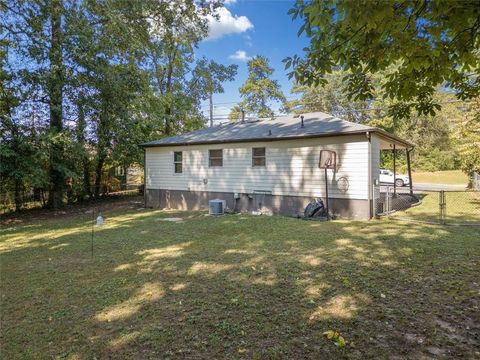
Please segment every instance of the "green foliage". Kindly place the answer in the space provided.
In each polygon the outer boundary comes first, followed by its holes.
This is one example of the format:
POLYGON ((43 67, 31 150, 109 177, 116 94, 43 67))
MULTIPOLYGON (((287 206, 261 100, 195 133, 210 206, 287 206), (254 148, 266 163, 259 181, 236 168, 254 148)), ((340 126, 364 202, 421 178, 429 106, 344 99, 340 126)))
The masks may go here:
POLYGON ((372 2, 341 0, 317 1, 308 2, 298 0, 289 12, 294 19, 299 18, 303 23, 297 35, 304 34, 310 41, 310 46, 305 48, 303 58, 296 55, 285 59, 285 66, 292 69, 289 75, 301 84, 318 86, 327 84, 327 75, 340 68, 348 72, 344 78, 345 92, 350 100, 359 101, 373 98, 372 74, 383 72, 393 66, 395 70, 387 75, 387 81, 382 85, 383 97, 394 101, 389 107, 390 113, 395 118, 408 117, 412 109, 423 115, 433 115, 441 108, 433 101, 436 88, 444 83, 454 91, 459 99, 472 99, 480 94, 480 59, 478 50, 480 46, 480 8, 477 1, 469 0, 452 3, 447 1, 388 1, 372 2))
POLYGON ((472 107, 471 112, 461 122, 455 139, 458 149, 461 169, 470 176, 475 172, 480 173, 480 98, 477 98, 476 101, 472 107))
POLYGON ((0 191, 4 192, 17 186, 19 187, 18 191, 22 191, 29 188, 46 187, 48 183, 48 178, 46 170, 47 159, 45 142, 35 138, 27 127, 18 125, 8 120, 2 122, 3 128, 1 135, 0 154, 0 174, 1 182, 0 191))
POLYGON ((314 112, 319 111, 324 112, 341 117, 349 121, 360 123, 371 120, 368 111, 370 106, 369 102, 362 100, 353 101, 348 99, 345 95, 346 87, 342 80, 345 75, 344 71, 336 71, 325 76, 326 83, 322 86, 315 87, 304 85, 295 85, 291 92, 295 94, 301 94, 301 99, 293 100, 288 102, 288 107, 292 109, 299 114, 303 112, 314 112))
MULTIPOLYGON (((280 88, 279 82, 270 78, 273 73, 273 68, 269 67, 269 62, 267 58, 262 56, 256 56, 247 62, 249 75, 247 79, 243 85, 239 89, 242 100, 238 106, 247 113, 259 117, 272 117, 274 113, 269 104, 273 101, 278 101, 284 108, 286 104, 286 99, 280 88)), ((237 114, 235 109, 228 117, 233 120, 237 114)))
MULTIPOLYGON (((407 118, 402 121, 396 121, 391 117, 385 117, 373 118, 368 124, 372 126, 378 127, 406 139, 416 145, 411 157, 411 165, 414 170, 430 171, 449 170, 458 168, 458 152, 454 141, 454 137, 457 130, 455 119, 460 118, 463 114, 453 105, 446 105, 443 110, 434 116, 412 114, 407 118)), ((393 155, 389 152, 383 151, 381 155, 382 167, 393 168, 393 155)), ((402 171, 406 171, 406 161, 404 156, 397 157, 397 165, 402 171)), ((436 98, 448 99, 450 95, 439 93, 436 98)))
POLYGON ((242 110, 240 106, 238 105, 236 105, 231 108, 231 109, 228 117, 230 121, 234 122, 240 120, 241 120, 241 115, 242 117, 241 110, 242 110))
POLYGON ((323 334, 327 339, 333 341, 337 347, 346 347, 346 343, 344 338, 339 332, 332 330, 328 330, 323 333, 323 334))
POLYGON ((206 59, 195 60, 194 49, 208 33, 208 20, 206 15, 214 14, 220 3, 216 1, 205 2, 190 0, 160 1, 156 0, 136 1, 85 1, 55 0, 48 2, 27 2, 17 0, 9 2, 0 2, 0 8, 6 15, 2 20, 2 30, 6 36, 1 41, 1 112, 2 128, 7 128, 2 144, 3 168, 2 191, 12 191, 14 187, 26 189, 32 186, 31 179, 42 179, 42 188, 49 191, 53 206, 61 205, 68 192, 68 201, 77 201, 90 194, 91 180, 95 182, 95 196, 99 195, 104 176, 111 167, 143 163, 143 153, 138 144, 160 137, 197 129, 206 123, 199 104, 211 94, 223 92, 222 82, 232 80, 236 74, 236 65, 225 66, 206 59), (37 152, 43 162, 41 166, 36 163, 37 152), (26 162, 25 166, 17 165, 20 160, 26 162), (17 173, 7 170, 18 167, 17 173))
MULTIPOLYGON (((416 145, 411 157, 413 170, 432 171, 457 169, 459 165, 459 159, 463 156, 459 153, 455 139, 459 130, 459 123, 466 114, 463 103, 456 102, 453 94, 440 90, 435 93, 433 98, 436 103, 444 104, 441 111, 434 115, 420 115, 412 112, 407 118, 400 120, 389 114, 386 110, 392 102, 383 98, 382 85, 389 79, 383 72, 372 76, 373 97, 370 101, 362 100, 350 101, 345 92, 345 84, 342 80, 347 72, 339 70, 325 76, 326 82, 324 86, 318 87, 299 85, 295 86, 293 92, 302 94, 300 98, 289 102, 289 106, 299 113, 311 111, 323 111, 340 117, 350 121, 363 123, 380 128, 406 139, 416 145)), ((381 166, 387 168, 393 168, 393 156, 391 152, 383 151, 381 155, 381 166)), ((402 171, 406 171, 406 163, 405 156, 397 156, 397 166, 402 171)), ((393 70, 389 69, 387 74, 393 70)))
POLYGON ((217 63, 204 57, 198 61, 193 71, 193 77, 189 83, 190 90, 203 100, 208 98, 209 94, 220 93, 224 93, 223 83, 227 81, 233 81, 237 73, 238 66, 234 64, 227 66, 217 63))

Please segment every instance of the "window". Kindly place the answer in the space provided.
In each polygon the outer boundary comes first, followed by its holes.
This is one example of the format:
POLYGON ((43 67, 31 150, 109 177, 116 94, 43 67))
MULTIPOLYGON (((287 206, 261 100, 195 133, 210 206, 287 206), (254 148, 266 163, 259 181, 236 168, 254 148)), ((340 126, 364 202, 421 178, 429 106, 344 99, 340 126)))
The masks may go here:
POLYGON ((209 150, 209 166, 212 167, 222 167, 223 165, 223 150, 221 149, 217 149, 219 150, 209 150))
POLYGON ((183 155, 181 151, 177 152, 174 152, 174 172, 177 173, 182 173, 183 171, 183 155))
POLYGON ((121 166, 117 166, 115 169, 115 176, 124 176, 125 174, 124 168, 121 166))
POLYGON ((264 147, 260 148, 252 148, 252 166, 255 167, 264 167, 266 163, 266 151, 264 147))

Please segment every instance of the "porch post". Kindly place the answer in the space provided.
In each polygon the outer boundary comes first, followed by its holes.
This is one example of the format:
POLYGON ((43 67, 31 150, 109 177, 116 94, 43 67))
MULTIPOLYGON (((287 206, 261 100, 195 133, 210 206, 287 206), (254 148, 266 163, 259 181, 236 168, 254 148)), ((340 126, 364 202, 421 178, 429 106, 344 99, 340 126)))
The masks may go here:
POLYGON ((393 148, 393 165, 394 181, 393 186, 394 192, 393 197, 396 197, 396 146, 394 143, 393 148))
POLYGON ((409 183, 410 195, 413 195, 413 188, 411 171, 410 156, 410 151, 412 150, 407 148, 406 151, 407 163, 408 175, 409 179, 409 183))

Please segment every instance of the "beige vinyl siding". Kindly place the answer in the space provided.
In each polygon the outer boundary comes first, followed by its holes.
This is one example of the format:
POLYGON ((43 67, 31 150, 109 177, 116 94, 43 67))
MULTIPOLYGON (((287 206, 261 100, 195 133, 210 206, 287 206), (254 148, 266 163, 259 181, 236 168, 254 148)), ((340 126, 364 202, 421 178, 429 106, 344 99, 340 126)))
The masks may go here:
POLYGON ((324 170, 318 168, 319 154, 322 149, 337 151, 338 168, 335 175, 332 170, 328 170, 329 191, 332 197, 363 199, 368 199, 368 144, 365 135, 324 138, 262 142, 162 147, 146 148, 146 189, 153 189, 250 193, 257 191, 270 191, 275 195, 324 196, 325 187, 324 170), (252 147, 266 147, 266 167, 252 167, 252 147), (209 167, 208 149, 223 149, 223 167, 209 167), (183 174, 174 174, 173 151, 183 151, 183 174), (335 181, 341 177, 347 177, 350 186, 346 192, 339 191, 335 181))

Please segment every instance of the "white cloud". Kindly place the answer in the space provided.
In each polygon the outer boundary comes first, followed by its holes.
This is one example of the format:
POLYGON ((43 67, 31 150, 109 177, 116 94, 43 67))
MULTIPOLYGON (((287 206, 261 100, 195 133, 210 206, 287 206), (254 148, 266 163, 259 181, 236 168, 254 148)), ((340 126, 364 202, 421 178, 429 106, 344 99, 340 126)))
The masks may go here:
POLYGON ((238 1, 236 0, 225 0, 224 3, 225 5, 229 5, 234 4, 238 1))
POLYGON ((222 7, 217 10, 218 19, 210 15, 207 16, 209 23, 209 34, 206 40, 211 40, 215 39, 231 34, 237 34, 245 32, 254 27, 250 20, 246 16, 242 16, 232 15, 230 11, 226 7, 222 7))
POLYGON ((253 46, 253 42, 251 36, 247 34, 244 37, 245 41, 245 45, 249 47, 252 47, 253 46))
POLYGON ((248 54, 243 50, 237 50, 235 53, 229 56, 230 59, 241 61, 245 61, 245 62, 251 59, 251 57, 246 55, 248 54))

